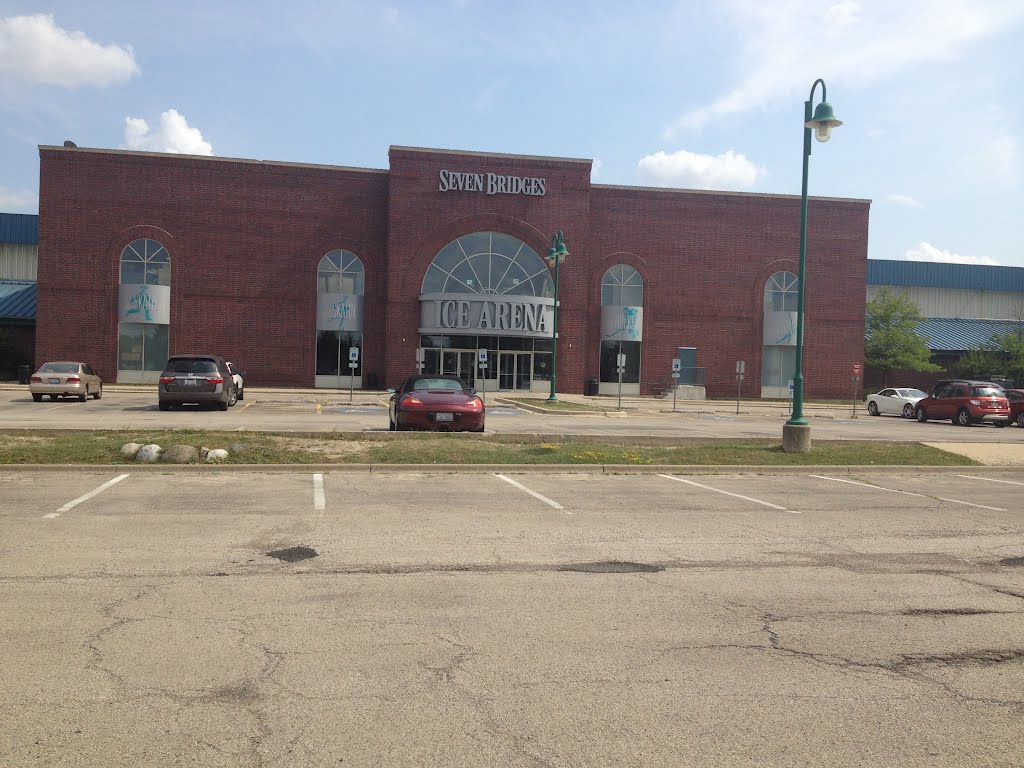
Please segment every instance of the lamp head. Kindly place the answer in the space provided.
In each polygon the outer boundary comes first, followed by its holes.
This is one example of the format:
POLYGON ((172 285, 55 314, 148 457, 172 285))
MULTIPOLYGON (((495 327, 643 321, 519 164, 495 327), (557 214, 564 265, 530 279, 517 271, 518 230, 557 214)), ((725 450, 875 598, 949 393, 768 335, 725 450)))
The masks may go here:
POLYGON ((842 121, 837 119, 833 113, 832 107, 828 102, 824 101, 817 105, 812 120, 806 123, 805 126, 813 130, 816 139, 820 142, 825 142, 829 140, 832 128, 842 125, 842 121))

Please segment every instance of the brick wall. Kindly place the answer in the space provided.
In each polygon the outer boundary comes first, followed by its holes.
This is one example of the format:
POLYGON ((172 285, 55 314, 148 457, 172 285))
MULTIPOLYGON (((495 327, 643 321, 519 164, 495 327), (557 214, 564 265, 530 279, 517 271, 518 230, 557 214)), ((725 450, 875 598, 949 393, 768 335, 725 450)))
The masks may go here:
MULTIPOLYGON (((734 361, 747 360, 746 396, 760 395, 762 299, 765 281, 776 270, 798 271, 799 197, 590 186, 591 161, 391 147, 389 172, 211 158, 42 147, 41 160, 38 311, 35 359, 84 358, 111 378, 116 368, 119 258, 124 245, 142 236, 162 241, 172 258, 171 352, 209 350, 239 362, 252 385, 311 386, 314 378, 316 266, 324 253, 340 247, 358 254, 366 269, 363 369, 386 387, 412 371, 419 339, 419 295, 428 264, 447 242, 474 231, 497 230, 520 238, 544 257, 554 231, 563 230, 570 255, 561 268, 558 374, 559 391, 582 392, 585 380, 597 376, 600 327, 600 284, 605 271, 617 262, 636 266, 645 280, 642 384, 668 373, 677 346, 698 347, 698 365, 707 368, 709 396, 734 395, 734 361), (439 170, 545 178, 545 196, 438 191, 439 170)), ((862 361, 869 202, 811 198, 808 223, 805 372, 807 397, 850 397, 850 363, 862 361)))

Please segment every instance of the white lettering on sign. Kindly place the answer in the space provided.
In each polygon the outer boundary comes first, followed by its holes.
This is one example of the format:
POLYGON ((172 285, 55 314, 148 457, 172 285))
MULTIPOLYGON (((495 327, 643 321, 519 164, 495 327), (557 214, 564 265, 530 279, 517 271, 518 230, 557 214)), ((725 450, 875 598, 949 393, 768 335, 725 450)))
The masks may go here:
POLYGON ((446 300, 438 302, 437 327, 441 329, 468 330, 472 329, 521 331, 549 335, 551 331, 544 305, 540 304, 499 301, 485 301, 474 302, 459 300, 446 300), (476 304, 478 310, 473 312, 476 304))
POLYGON ((484 192, 489 195, 500 194, 520 194, 534 196, 544 196, 546 192, 546 178, 522 177, 506 175, 459 172, 441 169, 439 173, 439 192, 455 191, 484 192))

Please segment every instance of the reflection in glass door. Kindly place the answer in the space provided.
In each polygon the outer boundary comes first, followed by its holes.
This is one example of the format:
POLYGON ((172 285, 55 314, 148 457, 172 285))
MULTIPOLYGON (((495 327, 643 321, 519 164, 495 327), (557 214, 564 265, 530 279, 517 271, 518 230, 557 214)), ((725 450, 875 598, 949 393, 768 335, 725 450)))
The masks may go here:
POLYGON ((532 355, 529 353, 516 353, 516 375, 515 380, 517 390, 530 390, 531 386, 532 372, 532 355))

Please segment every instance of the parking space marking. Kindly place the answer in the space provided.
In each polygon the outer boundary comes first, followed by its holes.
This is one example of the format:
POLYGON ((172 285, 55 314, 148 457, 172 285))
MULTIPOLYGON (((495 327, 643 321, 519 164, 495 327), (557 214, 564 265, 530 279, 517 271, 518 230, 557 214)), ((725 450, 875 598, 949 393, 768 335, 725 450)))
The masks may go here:
POLYGON ((802 514, 798 511, 792 510, 772 503, 739 494, 723 490, 675 476, 663 474, 657 476, 667 479, 691 485, 715 492, 763 505, 777 510, 789 512, 793 514, 802 514))
POLYGON ((995 511, 1007 511, 1006 509, 968 502, 962 500, 935 496, 899 490, 857 481, 818 475, 808 475, 814 478, 857 485, 894 493, 914 496, 927 499, 936 499, 964 505, 974 507, 995 511))
POLYGON ((971 479, 976 479, 991 482, 1001 483, 1019 485, 1024 485, 1024 483, 1015 481, 1009 481, 1000 479, 992 478, 986 478, 978 476, 973 476, 960 474, 956 476, 971 479))
POLYGON ((44 519, 54 519, 73 508, 79 504, 92 498, 112 486, 129 477, 127 473, 118 476, 87 493, 69 502, 61 507, 55 512, 44 515, 44 519))
POLYGON ((514 486, 554 508, 563 511, 567 514, 571 515, 572 513, 565 509, 562 505, 530 489, 518 482, 500 473, 495 473, 496 477, 514 486))
POLYGON ((317 511, 324 511, 326 504, 323 474, 318 473, 313 475, 313 489, 314 509, 317 511))

